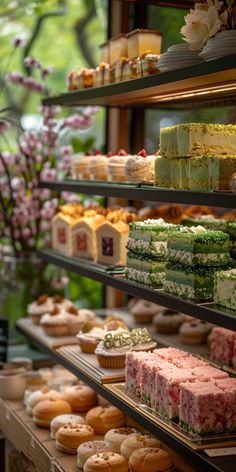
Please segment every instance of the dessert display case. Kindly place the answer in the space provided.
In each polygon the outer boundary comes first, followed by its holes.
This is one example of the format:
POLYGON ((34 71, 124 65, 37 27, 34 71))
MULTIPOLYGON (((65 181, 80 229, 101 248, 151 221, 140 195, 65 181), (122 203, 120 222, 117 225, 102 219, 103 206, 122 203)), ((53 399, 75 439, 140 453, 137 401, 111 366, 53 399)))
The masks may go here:
MULTIPOLYGON (((119 119, 121 124, 124 109, 131 108, 159 107, 165 109, 191 109, 208 106, 233 104, 236 100, 235 72, 236 68, 236 54, 222 58, 184 68, 157 74, 130 81, 85 90, 66 93, 43 100, 44 105, 80 106, 87 105, 98 105, 110 108, 117 107, 119 119)), ((149 408, 139 404, 136 399, 125 393, 123 383, 118 384, 116 379, 106 383, 91 364, 78 356, 77 346, 72 345, 60 346, 49 346, 44 337, 37 334, 22 320, 17 322, 18 329, 36 345, 54 360, 67 368, 112 403, 124 411, 133 419, 159 438, 202 471, 232 472, 232 458, 208 454, 208 448, 230 445, 220 437, 218 441, 199 441, 190 437, 186 439, 186 435, 169 423, 157 417, 149 408)), ((234 311, 224 308, 220 308, 212 303, 197 304, 166 293, 161 289, 156 289, 125 279, 122 271, 110 269, 76 258, 69 257, 54 250, 45 249, 37 253, 43 260, 81 275, 86 276, 136 297, 142 298, 192 316, 236 331, 236 317, 234 311)), ((40 182, 40 188, 49 188, 55 191, 69 191, 112 197, 122 197, 131 200, 199 204, 230 208, 235 208, 235 194, 224 192, 203 192, 154 188, 149 185, 67 180, 60 182, 40 182)), ((190 1, 175 2, 153 0, 149 2, 144 1, 120 1, 122 13, 129 12, 129 3, 146 8, 148 3, 163 6, 177 6, 181 8, 190 8, 194 2, 190 1)), ((114 17, 112 22, 114 4, 120 3, 114 0, 109 2, 110 29, 114 28, 114 17)), ((111 130, 113 125, 112 120, 108 120, 108 145, 112 143, 111 130)), ((124 135, 117 135, 122 145, 125 139, 124 135)), ((233 434, 230 439, 232 446, 236 444, 233 434)), ((8 408, 3 403, 2 408, 8 408)))

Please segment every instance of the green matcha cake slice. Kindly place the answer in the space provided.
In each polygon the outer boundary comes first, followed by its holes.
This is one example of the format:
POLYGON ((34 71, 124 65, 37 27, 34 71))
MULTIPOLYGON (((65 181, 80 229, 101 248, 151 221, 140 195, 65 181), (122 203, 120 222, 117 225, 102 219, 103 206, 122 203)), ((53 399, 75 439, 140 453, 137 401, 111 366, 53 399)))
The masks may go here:
POLYGON ((163 157, 177 157, 178 155, 177 140, 177 125, 176 125, 160 129, 160 155, 163 157))
POLYGON ((212 191, 213 187, 212 180, 210 176, 209 169, 209 157, 203 156, 193 157, 189 158, 189 186, 190 190, 212 191))
POLYGON ((211 231, 201 226, 185 227, 183 226, 179 232, 172 231, 168 235, 167 251, 168 251, 167 257, 170 262, 179 263, 191 267, 199 266, 208 267, 226 266, 230 262, 229 243, 229 236, 225 233, 221 231, 211 231))
POLYGON ((236 149, 235 151, 235 155, 217 156, 209 158, 209 174, 211 179, 212 185, 212 190, 219 191, 230 191, 229 184, 229 179, 234 172, 236 172, 236 149))
POLYGON ((179 158, 175 158, 171 159, 171 188, 178 189, 182 188, 181 187, 181 159, 179 158))
POLYGON ((214 287, 214 276, 218 269, 214 267, 194 267, 192 268, 169 262, 166 267, 166 273, 164 285, 164 290, 168 293, 173 294, 185 299, 189 299, 198 302, 208 301, 213 299, 214 287))
POLYGON ((170 188, 171 186, 171 160, 169 159, 158 156, 155 161, 155 186, 165 188, 170 188))
POLYGON ((220 218, 215 218, 214 215, 203 215, 198 217, 192 218, 183 218, 182 223, 183 225, 188 226, 202 226, 207 229, 209 230, 213 230, 222 231, 228 233, 227 228, 227 224, 228 226, 227 220, 219 219, 220 218))
POLYGON ((126 265, 127 263, 125 274, 128 279, 134 280, 138 282, 152 286, 158 286, 162 285, 165 279, 165 273, 166 261, 160 261, 150 258, 144 257, 139 255, 139 256, 129 251, 127 255, 127 260, 126 265))
POLYGON ((180 176, 180 188, 184 190, 189 190, 190 188, 190 159, 188 158, 179 158, 180 160, 180 169, 181 167, 180 176))
POLYGON ((143 221, 130 223, 130 230, 128 239, 127 244, 127 249, 134 252, 138 254, 154 257, 157 259, 162 260, 166 258, 167 252, 167 238, 168 232, 173 230, 178 231, 181 226, 172 224, 165 222, 162 218, 155 220, 150 219, 143 221))
POLYGON ((236 311, 236 269, 230 269, 232 270, 221 271, 216 273, 215 275, 214 298, 215 303, 236 311))

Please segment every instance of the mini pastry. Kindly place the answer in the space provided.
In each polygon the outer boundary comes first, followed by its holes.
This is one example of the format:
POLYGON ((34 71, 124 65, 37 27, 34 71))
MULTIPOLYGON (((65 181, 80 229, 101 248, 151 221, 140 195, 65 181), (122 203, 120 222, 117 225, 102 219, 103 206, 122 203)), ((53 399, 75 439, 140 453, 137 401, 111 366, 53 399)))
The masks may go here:
POLYGON ((132 453, 138 449, 150 447, 153 448, 162 448, 162 444, 161 443, 158 439, 151 436, 147 434, 133 434, 125 439, 122 443, 121 446, 121 454, 127 459, 129 459, 132 453))
POLYGON ((71 164, 71 168, 72 178, 76 179, 85 180, 91 180, 90 174, 88 170, 88 167, 90 156, 89 154, 77 154, 79 155, 74 155, 71 164))
POLYGON ((148 448, 143 448, 135 450, 131 455, 129 459, 129 467, 131 472, 169 472, 173 471, 173 466, 171 458, 169 453, 165 450, 154 447, 146 447, 148 448))
POLYGON ((99 151, 97 150, 94 155, 91 155, 89 160, 88 163, 88 171, 90 175, 91 180, 99 180, 106 181, 107 179, 107 160, 108 158, 99 151))
POLYGON ((129 330, 128 326, 124 323, 124 321, 114 316, 110 315, 111 316, 106 317, 104 322, 103 324, 104 328, 108 331, 114 331, 119 329, 121 333, 121 329, 124 331, 129 331, 129 330))
POLYGON ((117 154, 112 156, 107 160, 107 164, 108 180, 112 181, 116 181, 120 182, 127 181, 127 178, 124 172, 125 165, 130 156, 131 155, 128 155, 126 151, 122 149, 121 148, 117 154))
POLYGON ((77 385, 73 386, 65 387, 63 394, 63 398, 71 405, 72 411, 81 412, 85 412, 96 405, 97 405, 97 396, 95 391, 86 385, 77 385))
POLYGON ((39 390, 36 390, 30 394, 27 400, 26 405, 26 410, 29 415, 33 415, 33 409, 36 405, 38 403, 41 401, 48 399, 61 399, 62 395, 58 392, 54 390, 50 390, 49 388, 45 386, 39 390))
POLYGON ((96 348, 99 343, 104 337, 107 332, 101 327, 98 326, 93 328, 87 333, 79 332, 77 335, 77 340, 82 352, 87 353, 94 353, 96 348))
POLYGON ((101 264, 105 265, 109 265, 124 266, 126 263, 126 245, 128 238, 129 228, 128 224, 120 220, 121 221, 114 222, 106 221, 97 227, 95 231, 97 250, 97 257, 96 261, 101 264))
POLYGON ((142 56, 147 53, 159 55, 161 52, 162 37, 162 33, 158 31, 151 30, 145 29, 135 29, 126 35, 128 42, 128 55, 129 59, 131 59, 142 56))
POLYGON ((82 319, 83 316, 82 325, 80 329, 84 332, 87 332, 91 330, 93 327, 97 325, 96 318, 96 314, 94 311, 87 309, 80 309, 79 311, 79 315, 82 319))
POLYGON ((88 259, 94 260, 96 257, 97 251, 95 235, 95 230, 101 223, 105 221, 105 217, 103 215, 97 214, 95 210, 90 210, 87 215, 83 217, 73 226, 72 235, 72 252, 73 256, 88 259))
POLYGON ((96 472, 100 471, 107 472, 128 472, 128 463, 124 457, 119 454, 112 452, 106 452, 91 456, 86 462, 84 466, 84 472, 96 472))
POLYGON ((68 454, 77 454, 77 449, 81 444, 94 438, 94 431, 92 427, 86 424, 82 425, 80 424, 73 423, 62 426, 57 432, 56 435, 56 449, 61 452, 68 454))
POLYGON ((78 314, 78 310, 73 307, 68 308, 69 311, 62 310, 60 311, 56 306, 52 312, 44 315, 43 316, 40 322, 41 327, 42 327, 46 334, 53 337, 70 335, 72 336, 76 334, 81 328, 84 322, 84 317, 81 318, 78 314))
POLYGON ((106 368, 112 369, 116 368, 120 369, 125 367, 125 362, 126 354, 130 351, 149 351, 153 350, 156 346, 156 342, 153 342, 151 337, 146 328, 138 329, 134 329, 128 333, 126 332, 116 334, 116 332, 110 333, 106 335, 104 340, 99 343, 95 351, 96 356, 101 367, 106 368))
POLYGON ((125 423, 125 416, 123 412, 114 406, 110 406, 104 407, 99 406, 94 408, 87 412, 85 419, 86 423, 93 427, 96 434, 105 434, 109 429, 123 427, 125 423))
POLYGON ((109 442, 113 447, 115 452, 120 453, 120 448, 122 443, 127 437, 128 436, 132 434, 137 433, 137 430, 133 428, 128 427, 124 427, 122 428, 114 428, 110 430, 105 434, 104 439, 104 440, 109 442))
POLYGON ((44 400, 39 402, 33 409, 33 422, 38 426, 45 428, 50 428, 50 423, 53 418, 61 414, 71 414, 71 407, 69 403, 61 399, 50 399, 44 400))
POLYGON ((124 171, 128 181, 133 182, 141 183, 143 182, 154 183, 154 165, 157 155, 147 155, 146 151, 143 148, 138 154, 130 157, 126 162, 124 169, 124 171))
POLYGON ((185 321, 185 315, 184 315, 173 310, 165 309, 167 310, 164 310, 160 313, 156 315, 153 321, 156 329, 157 333, 166 334, 168 334, 177 333, 181 324, 185 321))
POLYGON ((183 323, 180 328, 179 333, 180 339, 183 343, 192 345, 205 343, 204 342, 206 341, 207 337, 210 332, 212 328, 212 325, 204 321, 200 320, 193 320, 195 321, 188 322, 188 321, 183 323))
POLYGON ((104 440, 105 441, 96 440, 98 441, 91 441, 85 442, 78 447, 77 452, 77 459, 76 464, 78 468, 82 468, 83 470, 83 467, 88 459, 92 456, 102 453, 107 452, 115 452, 114 448, 113 447, 109 442, 104 440))
POLYGON ((66 414, 62 415, 59 415, 53 418, 53 419, 50 424, 50 437, 55 440, 57 431, 64 425, 73 423, 74 424, 85 424, 85 421, 83 417, 75 414, 66 414))
POLYGON ((113 65, 117 62, 123 57, 127 57, 127 51, 128 53, 127 46, 127 39, 125 34, 121 33, 115 37, 111 38, 109 42, 110 62, 111 65, 113 65))
POLYGON ((37 300, 28 305, 27 310, 27 312, 31 319, 34 324, 38 325, 40 322, 41 317, 46 313, 52 311, 54 306, 52 298, 48 297, 49 296, 45 294, 38 297, 37 300))
POLYGON ((144 324, 148 324, 152 322, 154 316, 158 314, 162 309, 163 311, 163 307, 153 303, 146 300, 139 300, 130 308, 130 313, 133 317, 135 322, 138 323, 144 324))
POLYGON ((85 88, 89 88, 94 86, 95 84, 95 70, 91 68, 89 69, 84 69, 83 74, 83 87, 85 88))

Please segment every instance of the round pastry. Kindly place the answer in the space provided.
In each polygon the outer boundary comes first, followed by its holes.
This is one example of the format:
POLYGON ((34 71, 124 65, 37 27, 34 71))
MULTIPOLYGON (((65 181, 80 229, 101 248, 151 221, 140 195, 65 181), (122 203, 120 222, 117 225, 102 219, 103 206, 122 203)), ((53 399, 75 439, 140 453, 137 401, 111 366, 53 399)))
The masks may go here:
POLYGON ((108 158, 107 163, 108 180, 112 181, 116 181, 120 182, 127 181, 127 178, 124 172, 125 165, 129 157, 132 157, 125 152, 122 148, 117 154, 112 156, 108 158))
POLYGON ((91 441, 85 442, 78 447, 77 452, 77 461, 76 463, 77 467, 82 468, 88 459, 93 455, 105 452, 115 452, 115 451, 112 445, 108 442, 104 440, 105 441, 96 440, 98 441, 91 441))
POLYGON ((51 390, 46 386, 39 389, 41 390, 36 390, 30 394, 27 400, 26 405, 26 410, 29 415, 33 415, 33 409, 37 404, 38 403, 44 400, 51 399, 61 399, 62 395, 58 392, 55 390, 51 389, 51 390))
POLYGON ((115 331, 119 329, 123 331, 129 331, 129 329, 127 325, 126 325, 124 321, 114 316, 111 315, 107 317, 106 318, 103 324, 104 328, 109 331, 115 331))
POLYGON ((154 317, 154 325, 156 329, 157 333, 166 334, 172 334, 177 333, 181 324, 185 321, 185 315, 184 315, 173 310, 167 309, 161 312, 154 317))
POLYGON ((98 406, 90 410, 86 415, 85 419, 86 423, 87 423, 93 427, 96 434, 105 434, 109 429, 114 428, 118 428, 124 426, 125 422, 125 416, 123 412, 114 406, 105 406, 107 407, 98 406))
POLYGON ((88 162, 88 171, 90 175, 90 179, 93 180, 99 180, 106 181, 107 179, 107 161, 108 159, 106 155, 101 155, 103 154, 99 151, 95 151, 95 154, 90 156, 90 158, 88 162))
POLYGON ((234 193, 236 192, 236 172, 234 173, 233 173, 229 180, 229 186, 230 190, 234 193))
POLYGON ((128 472, 128 463, 126 459, 119 454, 112 452, 106 452, 102 453, 96 454, 89 458, 86 462, 84 466, 84 472, 96 472, 100 471, 107 472, 128 472))
POLYGON ((50 429, 50 423, 53 418, 61 414, 71 414, 71 407, 69 403, 61 399, 48 399, 38 402, 33 410, 33 420, 35 424, 41 427, 50 429))
POLYGON ((179 224, 181 222, 183 213, 183 206, 176 204, 163 204, 165 205, 161 205, 158 209, 159 217, 164 219, 166 222, 179 224))
POLYGON ((63 392, 63 399, 70 403, 72 411, 81 412, 85 412, 97 405, 97 395, 95 391, 87 385, 79 384, 80 385, 70 386, 66 387, 63 392))
POLYGON ((80 329, 84 332, 87 332, 97 325, 96 318, 96 313, 91 310, 85 309, 81 309, 79 310, 79 314, 82 318, 83 316, 83 323, 80 329))
POLYGON ((74 424, 85 424, 85 421, 83 417, 79 415, 73 414, 65 414, 63 415, 59 415, 53 418, 50 424, 50 435, 53 440, 54 438, 55 440, 57 431, 64 425, 73 423, 74 424))
POLYGON ((27 310, 27 312, 31 319, 34 324, 38 325, 40 322, 41 318, 45 313, 50 312, 53 308, 54 307, 53 300, 46 294, 45 294, 38 297, 37 300, 28 305, 27 310))
POLYGON ((55 307, 54 308, 51 313, 47 313, 43 315, 40 321, 40 325, 43 329, 45 333, 49 336, 55 337, 59 336, 63 336, 67 335, 68 331, 67 325, 68 323, 67 318, 65 312, 60 312, 59 308, 55 307))
POLYGON ((185 344, 194 345, 201 344, 205 342, 209 333, 212 328, 212 325, 204 321, 200 320, 195 320, 193 321, 187 321, 182 324, 179 330, 179 332, 180 340, 185 344))
POLYGON ((122 443, 127 437, 128 436, 132 434, 137 433, 137 430, 133 428, 128 427, 125 427, 121 428, 114 428, 110 430, 105 434, 104 439, 104 440, 109 442, 114 447, 114 451, 118 453, 120 453, 120 448, 122 443))
POLYGON ((149 435, 145 434, 132 434, 123 441, 121 445, 121 454, 127 459, 129 459, 132 453, 136 450, 142 448, 162 448, 162 446, 161 442, 157 439, 149 435))
POLYGON ((170 472, 173 470, 173 466, 171 458, 169 453, 163 449, 151 447, 141 448, 134 451, 131 455, 129 459, 129 466, 130 472, 170 472))
POLYGON ((152 322, 154 316, 158 314, 162 309, 163 311, 163 307, 153 303, 146 300, 141 299, 136 302, 130 309, 130 313, 133 317, 135 322, 137 323, 144 324, 148 324, 152 322))
POLYGON ((57 431, 56 436, 56 449, 63 453, 72 454, 77 454, 77 449, 81 444, 94 438, 94 431, 92 427, 86 424, 82 425, 81 424, 71 423, 72 424, 67 424, 63 426, 57 431))
POLYGON ((106 333, 106 331, 101 327, 95 327, 90 330, 90 331, 86 333, 80 332, 77 335, 77 339, 82 352, 87 353, 94 353, 96 348, 99 343, 104 337, 106 333))
POLYGON ((141 183, 143 182, 154 183, 154 177, 155 171, 154 166, 157 155, 147 155, 145 149, 142 149, 138 154, 130 157, 126 162, 124 169, 124 171, 128 181, 133 182, 141 183))

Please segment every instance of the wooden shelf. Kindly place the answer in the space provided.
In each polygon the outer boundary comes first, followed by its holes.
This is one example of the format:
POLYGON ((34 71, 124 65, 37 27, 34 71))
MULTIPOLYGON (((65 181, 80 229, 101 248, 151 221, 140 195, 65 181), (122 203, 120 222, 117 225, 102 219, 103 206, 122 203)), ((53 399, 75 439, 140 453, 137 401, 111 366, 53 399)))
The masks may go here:
POLYGON ((47 98, 43 100, 43 105, 61 105, 65 106, 92 105, 118 107, 144 107, 178 108, 182 105, 186 108, 187 104, 198 104, 207 106, 207 103, 214 104, 228 103, 232 105, 236 98, 236 84, 235 80, 236 72, 236 54, 195 65, 171 71, 164 72, 133 80, 77 91, 65 93, 58 96, 47 98))
POLYGON ((80 193, 84 193, 88 195, 98 195, 108 197, 122 197, 130 200, 149 201, 189 204, 204 205, 214 206, 228 208, 236 208, 236 195, 229 192, 214 192, 179 190, 159 188, 140 184, 118 184, 114 182, 83 181, 66 179, 68 180, 55 182, 41 181, 39 187, 42 188, 47 188, 53 191, 66 191, 80 193))
POLYGON ((29 460, 33 462, 38 472, 67 472, 65 471, 75 472, 76 470, 75 464, 76 460, 75 456, 71 456, 58 452, 55 447, 55 442, 50 437, 49 430, 38 428, 33 422, 30 416, 26 412, 22 402, 0 400, 0 429, 4 435, 4 436, 16 449, 24 454, 29 460))
MULTIPOLYGON (((177 2, 173 0, 118 0, 118 1, 125 3, 134 3, 132 4, 140 3, 153 5, 165 7, 171 7, 181 9, 189 9, 194 6, 195 0, 182 0, 177 2)), ((113 0, 113 1, 117 1, 117 0, 113 0)))
POLYGON ((236 331, 236 313, 231 310, 223 309, 223 307, 216 306, 212 303, 202 304, 196 304, 190 301, 184 300, 166 293, 161 289, 154 289, 150 287, 127 280, 124 276, 112 275, 89 261, 70 257, 63 255, 52 249, 38 250, 38 256, 44 261, 78 274, 98 281, 102 283, 127 293, 135 297, 142 298, 165 307, 178 311, 202 320, 236 331))
MULTIPOLYGON (((184 458, 192 463, 195 467, 199 467, 201 471, 208 472, 232 472, 232 457, 220 457, 212 458, 208 457, 204 451, 194 450, 188 443, 183 441, 177 436, 173 436, 168 429, 160 425, 139 408, 136 408, 132 401, 127 401, 117 387, 118 384, 102 384, 96 381, 94 377, 93 370, 89 371, 89 364, 85 370, 79 363, 75 361, 73 354, 73 347, 69 346, 55 350, 51 350, 44 342, 44 337, 42 336, 41 341, 30 332, 22 319, 17 321, 17 328, 22 333, 33 343, 41 349, 48 353, 52 359, 64 366, 94 389, 101 395, 113 404, 122 410, 134 420, 136 421, 151 433, 156 436, 184 458)), ((1 427, 1 419, 0 422, 1 427)))

